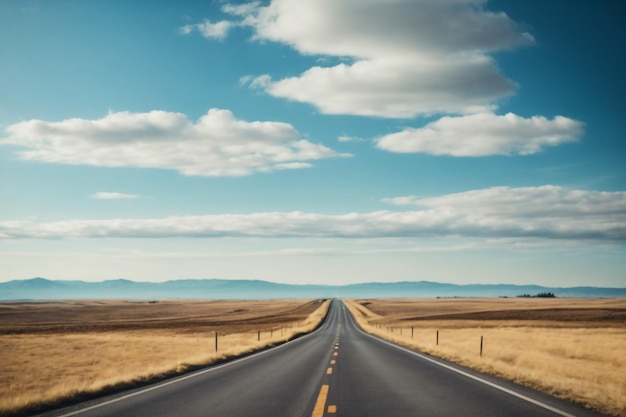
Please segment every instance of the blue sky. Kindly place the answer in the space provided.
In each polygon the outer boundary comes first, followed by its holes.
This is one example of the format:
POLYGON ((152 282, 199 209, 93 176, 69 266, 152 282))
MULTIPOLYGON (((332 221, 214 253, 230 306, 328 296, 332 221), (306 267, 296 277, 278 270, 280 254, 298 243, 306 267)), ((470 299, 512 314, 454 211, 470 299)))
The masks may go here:
POLYGON ((342 284, 367 281, 428 280, 459 283, 531 283, 559 286, 626 286, 626 179, 623 128, 626 64, 619 2, 434 0, 397 1, 345 0, 246 2, 68 1, 3 1, 0 10, 0 280, 43 277, 94 281, 122 277, 143 282, 183 278, 256 278, 280 282, 342 284))

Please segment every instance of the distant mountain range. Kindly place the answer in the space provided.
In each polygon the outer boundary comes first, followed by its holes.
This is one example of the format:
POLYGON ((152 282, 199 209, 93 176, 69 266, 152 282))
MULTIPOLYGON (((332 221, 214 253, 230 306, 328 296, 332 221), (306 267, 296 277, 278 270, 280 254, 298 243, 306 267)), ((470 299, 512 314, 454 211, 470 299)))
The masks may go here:
POLYGON ((233 280, 217 279, 173 280, 160 283, 138 282, 122 279, 94 282, 57 280, 49 280, 44 277, 0 283, 0 300, 116 299, 135 299, 140 300, 163 299, 274 299, 297 298, 400 298, 471 297, 514 297, 524 294, 533 295, 550 292, 559 297, 605 297, 609 298, 626 297, 626 288, 580 287, 557 288, 534 285, 482 284, 461 285, 426 281, 382 283, 365 283, 339 286, 323 285, 302 285, 282 284, 258 280, 233 280))

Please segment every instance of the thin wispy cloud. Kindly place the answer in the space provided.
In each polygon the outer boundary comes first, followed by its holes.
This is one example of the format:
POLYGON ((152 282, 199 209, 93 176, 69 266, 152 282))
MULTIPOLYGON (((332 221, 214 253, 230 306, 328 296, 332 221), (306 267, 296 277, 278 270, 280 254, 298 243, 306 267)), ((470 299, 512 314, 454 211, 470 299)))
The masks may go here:
POLYGON ((116 192, 98 192, 91 195, 92 198, 102 200, 113 200, 136 199, 140 197, 139 195, 116 192))
POLYGON ((543 218, 566 219, 575 216, 585 216, 586 220, 591 221, 596 216, 608 216, 605 220, 611 219, 614 221, 606 223, 615 226, 617 231, 626 226, 626 192, 620 191, 615 192, 580 190, 551 185, 534 187, 513 187, 501 186, 463 192, 434 197, 419 197, 409 196, 383 199, 384 202, 402 206, 415 206, 450 211, 471 213, 481 216, 507 217, 512 216, 522 223, 521 228, 527 222, 522 219, 531 218, 543 218))
POLYGON ((301 212, 267 212, 247 214, 230 214, 195 216, 179 216, 145 219, 75 220, 47 223, 35 223, 27 221, 0 222, 0 238, 9 239, 37 238, 44 239, 109 237, 124 238, 153 238, 176 237, 207 238, 237 237, 286 238, 390 238, 449 237, 498 238, 536 238, 570 240, 592 240, 616 242, 626 242, 626 192, 600 192, 568 189, 553 186, 519 188, 499 187, 421 199, 388 200, 392 203, 421 206, 423 210, 405 211, 382 211, 333 215, 301 212))
POLYGON ((232 22, 225 20, 213 23, 207 19, 202 23, 185 25, 179 28, 181 34, 188 35, 195 31, 197 31, 204 37, 208 39, 215 39, 220 40, 225 38, 234 25, 232 22))
POLYGON ((340 142, 347 143, 359 143, 366 142, 366 139, 358 137, 355 137, 344 135, 340 136, 336 139, 340 142))

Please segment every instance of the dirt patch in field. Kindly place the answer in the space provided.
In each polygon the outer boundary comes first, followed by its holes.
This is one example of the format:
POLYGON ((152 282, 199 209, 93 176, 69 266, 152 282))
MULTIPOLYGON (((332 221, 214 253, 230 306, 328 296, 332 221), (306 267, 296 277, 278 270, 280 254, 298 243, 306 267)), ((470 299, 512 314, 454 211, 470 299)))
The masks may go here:
POLYGON ((552 309, 520 310, 485 311, 462 313, 434 315, 429 316, 407 317, 402 319, 403 321, 426 320, 530 320, 553 321, 580 322, 605 322, 626 323, 626 309, 600 309, 562 308, 558 309, 554 308, 552 309))
POLYGON ((259 324, 267 325, 289 323, 304 319, 319 307, 318 301, 304 302, 300 300, 282 300, 278 301, 158 301, 135 302, 127 301, 84 301, 5 303, 0 304, 0 335, 17 334, 68 333, 104 332, 142 330, 174 330, 180 332, 197 332, 218 331, 226 329, 230 332, 240 332, 258 328, 259 324))
POLYGON ((489 321, 524 321, 561 323, 565 325, 576 323, 587 326, 591 326, 600 324, 610 326, 621 326, 626 325, 626 299, 510 299, 396 299, 358 300, 360 305, 381 316, 378 323, 419 322, 433 320, 453 321, 458 320, 489 321))

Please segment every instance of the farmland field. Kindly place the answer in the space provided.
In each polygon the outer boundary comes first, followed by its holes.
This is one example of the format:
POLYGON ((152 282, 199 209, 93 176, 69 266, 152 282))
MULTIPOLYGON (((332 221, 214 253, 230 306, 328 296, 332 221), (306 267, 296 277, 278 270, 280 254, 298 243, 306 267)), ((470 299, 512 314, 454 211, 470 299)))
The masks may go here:
POLYGON ((345 303, 366 331, 429 354, 436 356, 543 391, 554 396, 576 402, 601 412, 618 416, 626 416, 626 321, 626 299, 569 299, 514 298, 510 299, 392 299, 350 300, 345 303))
POLYGON ((77 301, 22 303, 0 303, 0 415, 36 409, 108 390, 129 387, 142 382, 183 372, 194 367, 209 364, 291 339, 298 334, 309 332, 319 324, 325 315, 330 302, 294 300, 272 301, 173 301, 143 302, 121 301, 77 301))

